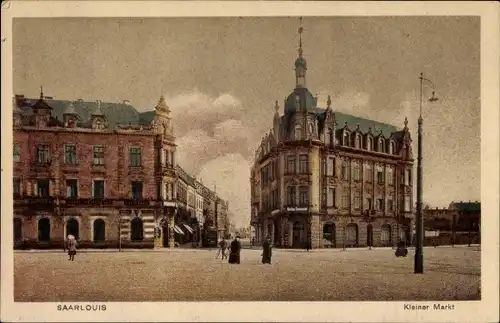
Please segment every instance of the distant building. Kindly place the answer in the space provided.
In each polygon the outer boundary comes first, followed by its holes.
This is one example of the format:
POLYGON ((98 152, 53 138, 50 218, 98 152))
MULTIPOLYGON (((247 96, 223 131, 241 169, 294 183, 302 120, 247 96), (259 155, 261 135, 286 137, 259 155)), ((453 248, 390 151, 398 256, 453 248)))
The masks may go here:
POLYGON ((402 128, 334 111, 329 97, 326 103, 326 108, 322 108, 306 86, 307 63, 304 57, 301 40, 295 66, 296 86, 284 101, 282 116, 277 100, 271 130, 263 138, 256 152, 250 180, 251 190, 251 224, 255 229, 255 237, 258 242, 270 235, 275 246, 284 247, 302 248, 309 244, 312 248, 352 246, 393 246, 399 239, 410 241, 413 216, 413 173, 413 158, 410 133, 406 119, 402 128))
POLYGON ((477 201, 471 201, 465 202, 462 201, 458 202, 451 202, 448 208, 424 208, 424 225, 427 230, 453 231, 462 232, 479 232, 481 219, 481 203, 477 201))

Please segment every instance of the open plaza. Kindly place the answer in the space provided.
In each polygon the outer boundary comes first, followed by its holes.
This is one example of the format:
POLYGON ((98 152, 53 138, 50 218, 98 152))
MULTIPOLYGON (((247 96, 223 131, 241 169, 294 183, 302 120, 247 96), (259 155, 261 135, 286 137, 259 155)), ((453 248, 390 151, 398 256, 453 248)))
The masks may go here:
POLYGON ((86 250, 79 250, 74 261, 68 261, 68 255, 62 251, 14 252, 14 299, 18 302, 123 301, 347 301, 480 300, 480 246, 424 248, 424 274, 413 274, 414 249, 410 249, 407 258, 396 258, 392 248, 356 249, 317 249, 308 252, 304 250, 273 250, 272 265, 264 265, 260 263, 261 249, 243 249, 241 253, 241 265, 228 265, 227 260, 215 259, 216 250, 188 249, 163 249, 159 251, 126 251, 122 252, 86 250))

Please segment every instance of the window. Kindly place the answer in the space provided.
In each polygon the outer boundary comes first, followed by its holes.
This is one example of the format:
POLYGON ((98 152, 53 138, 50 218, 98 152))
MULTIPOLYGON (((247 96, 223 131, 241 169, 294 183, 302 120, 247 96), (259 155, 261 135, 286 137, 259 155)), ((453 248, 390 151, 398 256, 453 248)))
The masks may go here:
POLYGON ((295 173, 295 160, 296 162, 295 156, 288 156, 287 159, 287 172, 290 173, 295 173))
POLYGON ((299 172, 302 173, 308 173, 309 171, 308 159, 308 155, 306 154, 302 154, 300 155, 299 156, 299 172))
POLYGON ((411 170, 409 169, 408 168, 405 172, 405 185, 411 185, 411 170))
POLYGON ((380 184, 384 183, 383 169, 382 171, 382 169, 378 169, 377 172, 377 182, 380 184))
POLYGON ((141 165, 141 148, 130 148, 130 165, 133 167, 140 167, 141 165))
POLYGON ((328 188, 328 197, 327 206, 330 207, 335 207, 336 205, 336 192, 335 188, 328 188))
POLYGON ((93 146, 93 165, 104 165, 104 147, 100 145, 97 145, 93 146))
POLYGON ((312 123, 309 123, 309 134, 312 135, 314 131, 314 127, 312 123))
POLYGON ((406 212, 410 212, 411 210, 411 201, 410 196, 405 196, 404 199, 404 211, 406 212))
POLYGON ((327 144, 329 145, 333 145, 334 143, 334 138, 332 129, 328 129, 327 138, 327 144))
POLYGON ((302 129, 300 125, 296 125, 295 128, 295 140, 301 140, 302 138, 302 129))
POLYGON ((323 207, 327 206, 327 189, 328 188, 324 187, 322 189, 321 204, 323 207))
POLYGON ((388 199, 387 203, 388 207, 388 209, 391 213, 394 209, 392 208, 394 208, 393 204, 393 200, 392 199, 388 199))
POLYGON ((387 180, 389 185, 393 185, 394 183, 393 169, 392 168, 388 168, 387 171, 387 180))
POLYGON ((77 163, 76 146, 77 145, 71 144, 65 144, 64 147, 64 160, 65 164, 75 164, 77 163))
POLYGON ((291 186, 287 187, 287 205, 290 206, 295 206, 296 202, 295 197, 296 199, 296 190, 295 186, 291 186))
POLYGON ((326 173, 327 171, 327 176, 335 176, 335 159, 333 157, 329 157, 328 160, 327 164, 327 168, 326 173))
POLYGON ((345 146, 349 146, 350 142, 349 144, 349 133, 346 131, 344 131, 343 134, 343 145, 345 146))
POLYGON ((37 181, 37 192, 39 197, 49 197, 49 180, 47 179, 40 179, 38 180, 37 181))
POLYGON ((104 180, 94 180, 93 183, 93 198, 98 199, 103 199, 105 195, 104 190, 104 180))
POLYGON ((162 198, 162 184, 160 183, 159 182, 156 186, 156 198, 157 200, 161 200, 162 198))
POLYGON ((16 162, 20 162, 20 160, 21 148, 19 143, 14 143, 13 146, 13 161, 16 162))
POLYGON ((366 204, 367 210, 371 210, 372 208, 372 199, 370 198, 366 198, 366 204))
POLYGON ((13 179, 13 194, 15 197, 19 197, 21 194, 21 181, 18 179, 13 179))
POLYGON ((171 166, 172 162, 171 164, 171 156, 170 158, 171 152, 169 150, 165 150, 165 163, 167 166, 171 166))
POLYGON ((309 206, 309 187, 305 186, 301 186, 299 190, 299 200, 300 206, 309 206))
POLYGON ((50 159, 49 154, 49 146, 47 145, 39 145, 37 148, 37 163, 41 164, 45 164, 49 163, 50 159))
POLYGON ((367 145, 366 149, 369 151, 372 151, 373 150, 372 143, 372 138, 368 136, 367 139, 367 145))
POLYGON ((380 198, 378 199, 377 200, 377 210, 382 211, 383 211, 384 207, 384 200, 380 198))
POLYGON ((341 204, 343 209, 348 209, 350 206, 350 199, 349 192, 347 191, 342 193, 342 204, 341 204))
POLYGON ((78 194, 77 187, 77 180, 75 179, 68 179, 70 180, 66 180, 66 196, 69 198, 77 198, 78 194))
POLYGON ((360 149, 361 147, 361 136, 358 134, 356 134, 355 141, 355 148, 360 149))
POLYGON ((354 180, 356 181, 360 181, 361 179, 361 175, 360 164, 356 162, 353 166, 354 176, 354 180))
POLYGON ((366 165, 365 180, 368 182, 372 182, 373 180, 373 170, 372 165, 368 165, 370 164, 366 165))
POLYGON ((343 162, 342 165, 341 171, 341 175, 343 180, 348 180, 349 178, 349 169, 347 163, 348 162, 343 162))
POLYGON ((358 191, 356 191, 354 197, 354 208, 357 210, 361 209, 361 193, 358 191))

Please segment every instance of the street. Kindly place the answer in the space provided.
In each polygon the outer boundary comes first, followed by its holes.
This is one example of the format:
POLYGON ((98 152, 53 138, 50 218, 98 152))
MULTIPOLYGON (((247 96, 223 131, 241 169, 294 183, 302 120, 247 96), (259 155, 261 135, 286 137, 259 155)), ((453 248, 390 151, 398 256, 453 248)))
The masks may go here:
POLYGON ((14 257, 14 298, 16 302, 107 301, 397 301, 422 300, 480 300, 480 247, 460 247, 424 248, 424 275, 413 275, 413 249, 407 258, 395 258, 393 249, 349 249, 345 251, 337 249, 324 249, 307 252, 303 250, 273 250, 273 265, 261 265, 260 260, 261 251, 257 249, 245 249, 241 252, 241 265, 229 265, 226 260, 214 259, 217 250, 180 250, 105 252, 86 251, 77 253, 74 262, 68 261, 67 255, 61 251, 49 252, 15 252, 14 257))

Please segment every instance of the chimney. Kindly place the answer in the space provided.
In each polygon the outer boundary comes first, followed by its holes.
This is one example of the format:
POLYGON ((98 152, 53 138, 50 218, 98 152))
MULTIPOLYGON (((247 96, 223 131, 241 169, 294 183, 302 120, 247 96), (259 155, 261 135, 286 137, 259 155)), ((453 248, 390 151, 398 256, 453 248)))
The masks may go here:
POLYGON ((126 105, 130 105, 131 103, 131 101, 129 100, 123 100, 122 103, 126 105))

